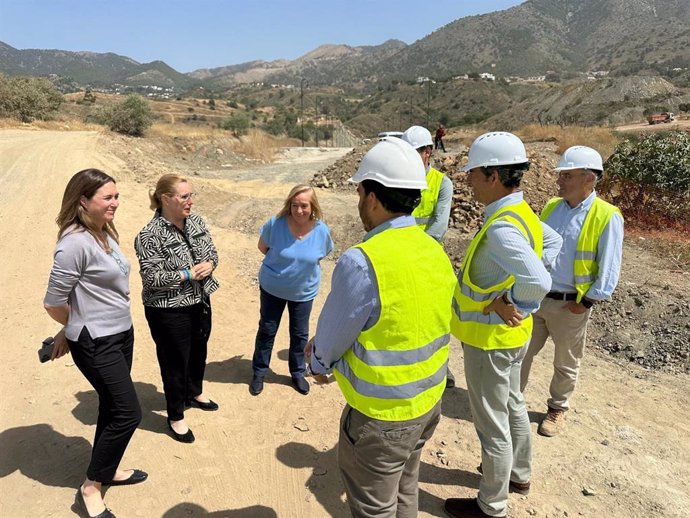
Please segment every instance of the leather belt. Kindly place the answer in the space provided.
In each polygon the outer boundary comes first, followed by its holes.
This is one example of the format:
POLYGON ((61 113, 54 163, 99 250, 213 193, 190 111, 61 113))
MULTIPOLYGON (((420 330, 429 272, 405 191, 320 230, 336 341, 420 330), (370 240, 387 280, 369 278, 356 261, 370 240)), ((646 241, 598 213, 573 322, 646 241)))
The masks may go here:
POLYGON ((553 292, 549 292, 546 297, 557 300, 564 301, 573 301, 577 299, 577 293, 569 293, 553 292))

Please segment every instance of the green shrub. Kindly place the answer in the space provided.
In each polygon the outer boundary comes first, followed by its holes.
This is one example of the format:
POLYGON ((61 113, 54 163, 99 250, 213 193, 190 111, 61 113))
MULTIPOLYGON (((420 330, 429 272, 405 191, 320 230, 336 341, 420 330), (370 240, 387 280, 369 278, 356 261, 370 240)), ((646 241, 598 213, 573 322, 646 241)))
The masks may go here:
POLYGON ((24 122, 30 122, 35 119, 48 119, 54 116, 63 100, 62 96, 55 88, 51 82, 44 78, 30 77, 16 77, 8 79, 0 75, 0 117, 10 117, 17 118, 24 122))
POLYGON ((116 104, 104 108, 99 117, 100 121, 105 124, 112 130, 126 135, 135 136, 143 136, 146 129, 152 125, 153 121, 153 114, 146 99, 138 95, 133 94, 128 96, 122 101, 116 104))
POLYGON ((236 112, 229 117, 223 120, 220 125, 222 129, 230 131, 237 137, 246 134, 250 126, 250 121, 248 116, 244 113, 240 112, 236 112))
POLYGON ((679 225, 684 228, 690 228, 690 134, 680 131, 652 134, 637 141, 626 140, 619 144, 605 164, 606 179, 598 189, 602 193, 613 199, 626 216, 630 216, 643 227, 654 227, 679 225))

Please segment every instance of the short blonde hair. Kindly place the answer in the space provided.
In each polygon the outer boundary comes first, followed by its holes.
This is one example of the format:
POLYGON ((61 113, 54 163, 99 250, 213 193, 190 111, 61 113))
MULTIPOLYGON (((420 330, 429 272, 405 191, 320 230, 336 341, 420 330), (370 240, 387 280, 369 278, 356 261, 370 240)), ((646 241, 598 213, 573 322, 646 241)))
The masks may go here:
POLYGON ((320 205, 317 198, 315 190, 311 186, 304 184, 298 184, 291 189, 285 201, 282 209, 277 215, 277 217, 285 217, 291 214, 291 204, 297 195, 307 192, 311 193, 310 203, 311 207, 311 219, 322 220, 322 213, 320 205))
POLYGON ((167 195, 171 195, 175 194, 176 187, 179 183, 188 182, 186 178, 177 174, 166 174, 159 178, 159 179, 154 190, 149 190, 150 206, 151 210, 160 211, 162 207, 161 196, 165 194, 167 195))

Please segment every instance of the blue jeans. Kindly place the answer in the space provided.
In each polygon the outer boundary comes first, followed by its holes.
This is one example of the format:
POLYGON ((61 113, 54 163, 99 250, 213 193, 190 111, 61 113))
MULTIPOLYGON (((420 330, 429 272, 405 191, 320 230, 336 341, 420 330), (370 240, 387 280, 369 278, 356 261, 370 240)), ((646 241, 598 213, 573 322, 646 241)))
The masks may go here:
POLYGON ((272 295, 260 288, 260 320, 255 342, 255 349, 252 362, 254 375, 263 378, 269 367, 274 342, 285 306, 288 306, 290 343, 289 348, 289 369, 292 377, 303 377, 306 369, 304 355, 304 349, 309 337, 309 321, 313 300, 298 302, 286 300, 272 295))

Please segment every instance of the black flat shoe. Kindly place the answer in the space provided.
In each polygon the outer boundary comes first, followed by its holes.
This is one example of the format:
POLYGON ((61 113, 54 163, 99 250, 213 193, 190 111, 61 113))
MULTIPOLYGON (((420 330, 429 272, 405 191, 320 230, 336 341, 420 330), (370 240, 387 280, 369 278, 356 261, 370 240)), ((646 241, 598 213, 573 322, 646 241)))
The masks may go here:
POLYGON ((134 469, 132 475, 126 479, 122 480, 112 480, 108 482, 103 482, 102 485, 119 486, 130 485, 137 484, 143 482, 148 478, 148 474, 143 471, 138 469, 134 469))
POLYGON ((195 437, 190 428, 186 433, 182 434, 177 433, 172 427, 170 419, 167 419, 168 426, 173 438, 179 442, 191 444, 195 441, 195 437))
POLYGON ((253 376, 249 386, 249 391, 251 395, 256 396, 260 394, 263 390, 264 386, 264 379, 261 377, 253 376))
POLYGON ((293 386, 300 394, 307 395, 310 390, 310 386, 307 380, 303 377, 292 377, 291 380, 293 386))
POLYGON ((210 399, 208 402, 202 402, 193 398, 188 401, 186 406, 191 407, 195 407, 205 411, 215 411, 219 409, 219 405, 210 399))
POLYGON ((80 488, 79 488, 75 497, 76 502, 78 507, 90 518, 116 518, 116 516, 106 507, 104 511, 97 515, 93 516, 89 514, 80 488))

